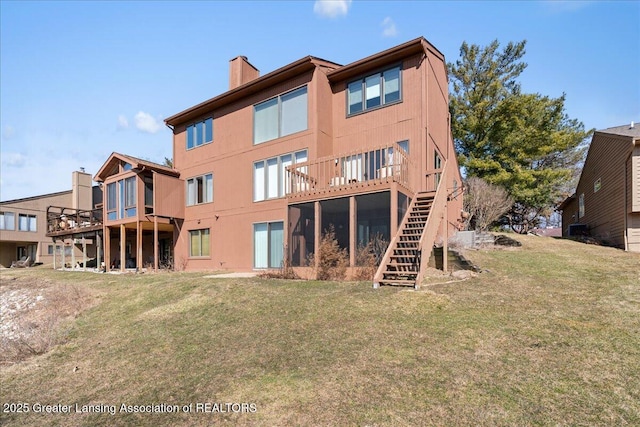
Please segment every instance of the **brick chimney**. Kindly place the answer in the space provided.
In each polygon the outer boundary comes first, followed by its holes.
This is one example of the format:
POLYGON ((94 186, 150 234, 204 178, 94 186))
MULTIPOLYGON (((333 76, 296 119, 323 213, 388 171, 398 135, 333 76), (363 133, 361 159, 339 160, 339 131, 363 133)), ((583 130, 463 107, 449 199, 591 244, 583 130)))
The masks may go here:
POLYGON ((81 170, 72 172, 72 208, 82 210, 92 210, 92 176, 84 171, 82 167, 81 170))
POLYGON ((246 57, 242 56, 238 56, 230 61, 229 76, 229 91, 259 77, 259 70, 249 63, 246 57))

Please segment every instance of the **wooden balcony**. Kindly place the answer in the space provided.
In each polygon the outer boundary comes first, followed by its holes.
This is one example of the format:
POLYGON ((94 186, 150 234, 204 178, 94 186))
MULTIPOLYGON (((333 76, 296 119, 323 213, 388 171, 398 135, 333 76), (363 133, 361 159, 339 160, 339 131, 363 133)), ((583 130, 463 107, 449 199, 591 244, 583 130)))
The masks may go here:
POLYGON ((389 188, 391 183, 396 182, 412 192, 409 179, 411 167, 411 161, 407 153, 396 143, 376 148, 370 148, 336 156, 325 157, 312 161, 297 164, 287 167, 286 193, 289 201, 294 202, 324 197, 337 197, 389 188))
POLYGON ((91 232, 102 229, 103 219, 103 211, 100 204, 98 208, 91 210, 81 210, 63 207, 51 206, 47 207, 47 237, 56 237, 71 236, 84 233, 91 232))

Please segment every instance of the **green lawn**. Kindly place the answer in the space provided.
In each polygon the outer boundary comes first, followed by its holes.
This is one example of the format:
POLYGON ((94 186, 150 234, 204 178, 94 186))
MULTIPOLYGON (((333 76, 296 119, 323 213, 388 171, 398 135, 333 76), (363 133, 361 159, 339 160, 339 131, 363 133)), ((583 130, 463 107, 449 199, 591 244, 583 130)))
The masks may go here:
POLYGON ((0 367, 2 381, 0 425, 75 425, 98 426, 125 425, 431 425, 442 426, 465 425, 640 425, 640 256, 613 249, 548 238, 518 237, 523 248, 466 252, 467 257, 487 271, 468 281, 424 285, 421 291, 385 287, 374 291, 368 282, 349 283, 252 279, 213 279, 190 273, 119 275, 56 272, 39 269, 11 271, 11 276, 53 280, 58 287, 71 282, 91 296, 94 304, 75 320, 65 342, 44 355, 19 363, 0 367), (33 413, 34 404, 65 405, 116 405, 116 415, 88 413, 56 414, 33 413), (118 412, 122 405, 194 405, 191 413, 158 414, 118 412), (31 410, 28 414, 4 413, 5 403, 29 403, 31 410), (196 412, 197 403, 218 403, 224 412, 196 412), (225 403, 252 404, 246 413, 235 413, 225 403))

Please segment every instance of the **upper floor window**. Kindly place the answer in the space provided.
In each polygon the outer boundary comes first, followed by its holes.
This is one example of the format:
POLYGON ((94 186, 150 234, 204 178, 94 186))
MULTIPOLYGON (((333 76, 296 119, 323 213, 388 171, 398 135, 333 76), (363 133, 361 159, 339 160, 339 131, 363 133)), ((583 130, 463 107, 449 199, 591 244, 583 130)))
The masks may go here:
POLYGON ((585 204, 584 193, 581 193, 579 196, 579 214, 578 218, 582 218, 585 214, 585 204))
POLYGON ((377 108, 381 106, 400 101, 401 97, 400 67, 398 66, 393 68, 371 75, 348 84, 347 93, 347 101, 348 115, 355 114, 364 111, 377 108))
POLYGON ((34 232, 37 231, 37 223, 35 215, 19 214, 18 219, 18 227, 19 231, 30 231, 34 232))
POLYGON ((307 129, 307 87, 305 86, 300 88, 273 98, 263 102, 254 106, 254 144, 258 144, 294 133, 302 131, 307 129))
POLYGON ((187 134, 187 150, 209 143, 213 141, 213 118, 208 118, 204 120, 193 124, 188 126, 186 130, 187 134))
POLYGON ((282 197, 286 194, 290 192, 291 183, 287 180, 287 175, 286 168, 294 164, 299 164, 307 161, 307 151, 303 150, 295 153, 290 153, 264 160, 259 161, 254 163, 254 201, 259 201, 267 199, 282 197))
POLYGON ((0 229, 5 230, 15 230, 15 213, 11 212, 0 212, 0 229))
POLYGON ((195 177, 187 180, 187 206, 213 202, 213 174, 207 174, 201 176, 195 177))

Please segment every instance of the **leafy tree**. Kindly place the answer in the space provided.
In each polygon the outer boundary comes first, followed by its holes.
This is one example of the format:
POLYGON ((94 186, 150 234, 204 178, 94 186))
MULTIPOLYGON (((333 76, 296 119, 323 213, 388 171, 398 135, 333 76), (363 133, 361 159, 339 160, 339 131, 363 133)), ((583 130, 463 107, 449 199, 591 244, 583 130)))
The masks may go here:
POLYGON ((166 166, 172 168, 174 167, 173 163, 173 159, 172 158, 164 157, 163 167, 164 166, 166 166))
POLYGON ((525 53, 526 40, 516 43, 511 42, 500 52, 497 39, 485 47, 463 43, 460 50, 460 59, 447 65, 453 89, 450 101, 451 125, 460 165, 465 168, 467 177, 477 176, 492 184, 504 187, 513 199, 513 205, 505 217, 506 222, 516 231, 525 232, 536 226, 540 216, 546 214, 557 201, 562 193, 567 191, 567 182, 576 177, 585 152, 584 141, 592 131, 585 131, 582 123, 567 116, 564 111, 565 94, 558 98, 534 94, 523 94, 517 78, 528 65, 521 60, 525 53))

